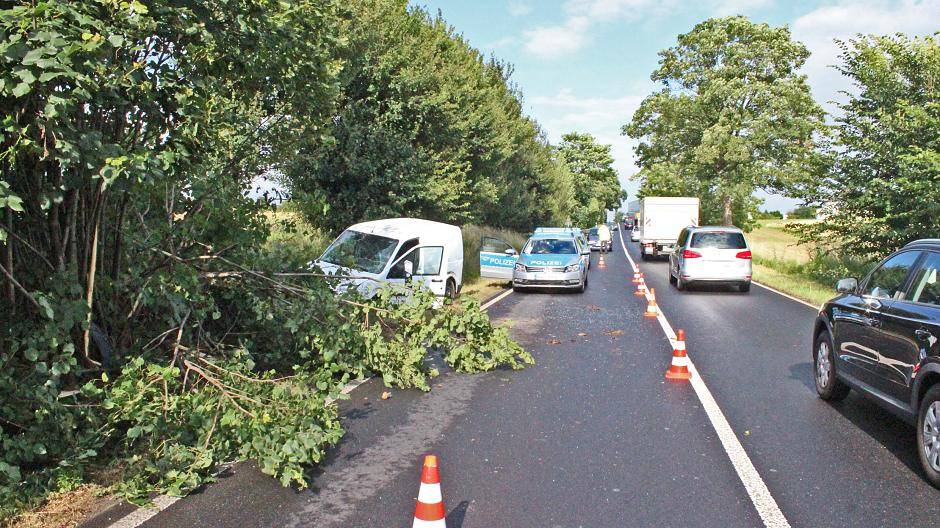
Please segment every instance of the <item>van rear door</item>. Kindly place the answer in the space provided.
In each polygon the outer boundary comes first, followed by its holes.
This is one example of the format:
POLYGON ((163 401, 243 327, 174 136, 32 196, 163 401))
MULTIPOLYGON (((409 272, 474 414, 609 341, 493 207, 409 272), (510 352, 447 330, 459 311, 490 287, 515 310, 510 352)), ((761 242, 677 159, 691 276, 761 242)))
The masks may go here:
POLYGON ((494 237, 482 236, 481 249, 479 255, 480 273, 480 277, 485 278, 503 279, 508 281, 512 279, 514 267, 518 258, 518 251, 505 241, 494 237))

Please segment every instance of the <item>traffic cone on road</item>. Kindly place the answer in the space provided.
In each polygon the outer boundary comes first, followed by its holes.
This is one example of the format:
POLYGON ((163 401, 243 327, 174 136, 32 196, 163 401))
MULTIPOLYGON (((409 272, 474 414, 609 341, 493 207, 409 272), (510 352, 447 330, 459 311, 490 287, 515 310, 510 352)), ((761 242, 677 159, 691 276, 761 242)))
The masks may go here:
POLYGON ((656 301, 655 296, 655 289, 650 288, 649 293, 649 300, 647 309, 643 316, 647 317, 658 317, 659 311, 656 301))
POLYGON ((634 294, 634 295, 639 296, 645 296, 646 294, 646 289, 645 280, 641 277, 638 283, 637 284, 637 288, 634 294))
POLYGON ((635 284, 639 284, 641 281, 643 277, 643 273, 637 271, 632 275, 634 275, 632 280, 631 282, 635 284))
POLYGON ((685 336, 684 331, 680 329, 677 333, 671 365, 664 376, 668 379, 679 380, 687 380, 691 379, 691 375, 688 369, 688 360, 686 352, 685 336))
POLYGON ((441 494, 438 460, 435 455, 426 455, 424 461, 419 492, 416 504, 413 524, 413 528, 446 528, 445 519, 445 510, 441 494))
POLYGON ((598 265, 599 269, 606 269, 606 265, 603 251, 601 251, 599 255, 599 261, 598 265))

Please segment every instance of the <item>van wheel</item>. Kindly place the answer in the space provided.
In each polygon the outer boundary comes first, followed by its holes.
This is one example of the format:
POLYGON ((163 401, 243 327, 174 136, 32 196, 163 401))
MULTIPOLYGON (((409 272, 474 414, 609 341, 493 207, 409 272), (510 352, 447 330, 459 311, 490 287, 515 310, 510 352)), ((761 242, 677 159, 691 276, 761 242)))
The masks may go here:
POLYGON ((457 295, 457 290, 455 282, 451 279, 448 279, 446 284, 445 291, 445 297, 452 300, 456 299, 457 295))
POLYGON ((738 291, 742 293, 748 293, 751 289, 751 281, 747 281, 742 283, 738 286, 738 291))
POLYGON ((928 390, 919 406, 917 426, 917 448, 921 464, 927 480, 935 487, 940 488, 940 385, 935 384, 928 390))

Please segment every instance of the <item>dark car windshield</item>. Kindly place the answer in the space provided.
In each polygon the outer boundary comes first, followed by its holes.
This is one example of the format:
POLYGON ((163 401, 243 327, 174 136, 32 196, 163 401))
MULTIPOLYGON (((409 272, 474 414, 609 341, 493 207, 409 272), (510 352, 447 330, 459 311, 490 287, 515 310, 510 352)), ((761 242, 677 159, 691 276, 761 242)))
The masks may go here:
POLYGON ((578 252, 574 241, 570 239, 535 239, 530 241, 523 252, 526 254, 536 255, 551 254, 577 254, 578 252))
POLYGON ((374 274, 380 273, 383 269, 397 246, 398 240, 377 235, 348 230, 342 233, 330 246, 324 253, 320 260, 324 262, 374 274))
POLYGON ((693 233, 690 246, 692 248, 733 249, 746 249, 746 243, 743 234, 739 232, 707 232, 701 232, 693 233))

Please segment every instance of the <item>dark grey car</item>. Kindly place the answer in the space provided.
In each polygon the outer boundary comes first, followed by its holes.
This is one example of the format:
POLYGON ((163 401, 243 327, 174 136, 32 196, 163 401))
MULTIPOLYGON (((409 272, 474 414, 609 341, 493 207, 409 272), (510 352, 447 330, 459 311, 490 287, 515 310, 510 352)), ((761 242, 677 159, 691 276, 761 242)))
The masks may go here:
POLYGON ((910 243, 884 260, 859 282, 854 278, 841 279, 836 287, 841 294, 822 306, 815 325, 813 352, 815 383, 819 396, 826 400, 841 400, 853 388, 916 427, 917 451, 926 477, 935 487, 940 487, 940 349, 938 345, 940 334, 940 240, 935 239, 910 243))

